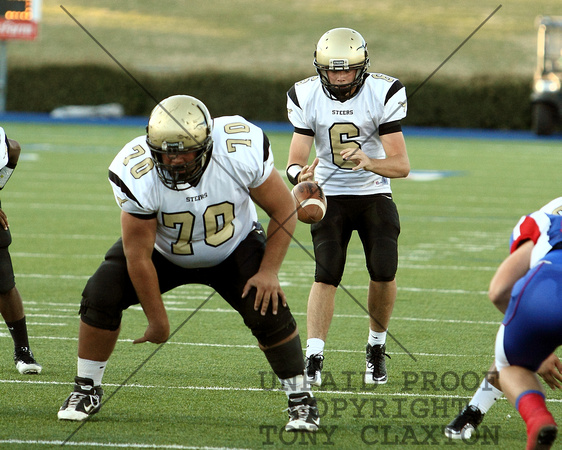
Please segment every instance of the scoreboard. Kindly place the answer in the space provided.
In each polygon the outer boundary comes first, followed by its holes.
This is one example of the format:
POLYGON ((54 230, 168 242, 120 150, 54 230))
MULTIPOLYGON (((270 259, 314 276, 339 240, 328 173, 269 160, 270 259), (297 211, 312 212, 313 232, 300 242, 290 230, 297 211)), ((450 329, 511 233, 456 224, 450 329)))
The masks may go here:
POLYGON ((23 40, 33 40, 37 37, 38 31, 38 23, 40 19, 41 9, 41 0, 0 0, 0 40, 12 40, 16 39, 23 40))
POLYGON ((31 20, 32 16, 31 5, 29 0, 0 0, 0 18, 8 20, 31 20))
POLYGON ((31 41, 36 39, 38 34, 38 24, 41 18, 41 4, 42 0, 0 0, 0 114, 5 112, 6 103, 7 81, 7 41, 12 40, 24 40, 31 41))

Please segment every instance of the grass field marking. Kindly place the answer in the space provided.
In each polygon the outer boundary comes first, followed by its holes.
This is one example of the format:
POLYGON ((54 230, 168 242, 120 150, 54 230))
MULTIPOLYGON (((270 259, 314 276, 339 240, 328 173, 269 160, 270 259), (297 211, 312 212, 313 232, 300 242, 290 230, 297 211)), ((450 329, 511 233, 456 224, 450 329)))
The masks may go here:
POLYGON ((460 289, 450 289, 428 288, 406 287, 398 287, 398 291, 415 292, 425 292, 447 294, 456 294, 465 295, 470 294, 487 295, 488 291, 472 291, 460 289))
MULTIPOLYGON (((398 286, 398 291, 422 293, 436 293, 449 295, 453 294, 458 295, 487 295, 487 291, 474 291, 462 289, 423 288, 419 287, 412 287, 398 286)), ((17 273, 16 278, 24 278, 74 280, 88 280, 91 275, 56 275, 52 274, 22 273, 17 273)), ((366 287, 361 285, 356 285, 344 286, 340 284, 340 288, 347 294, 350 295, 350 290, 366 290, 366 287)), ((295 284, 288 281, 283 281, 281 286, 288 287, 286 286, 301 288, 308 287, 310 283, 295 284)), ((171 295, 170 298, 190 298, 190 295, 171 295)))
MULTIPOLYGON (((27 326, 45 326, 66 327, 70 324, 67 323, 46 322, 34 322, 26 321, 27 326)), ((10 337, 12 336, 7 333, 3 333, 5 332, 0 331, 0 337, 10 337)), ((61 316, 58 318, 67 318, 67 316, 61 316)))
MULTIPOLYGON (((249 350, 255 351, 258 347, 256 344, 227 344, 205 343, 170 341, 169 340, 168 345, 203 347, 226 348, 249 350)), ((439 357, 448 358, 452 357, 459 358, 493 358, 493 354, 486 355, 481 353, 475 354, 460 354, 416 352, 411 353, 417 356, 428 357, 439 357)), ((73 341, 78 341, 78 337, 32 336, 33 340, 50 340, 73 341)), ((364 354, 365 353, 364 349, 359 350, 337 349, 330 349, 329 352, 336 353, 364 354)), ((119 339, 118 343, 132 343, 134 339, 119 339)), ((404 352, 388 351, 389 354, 394 355, 408 355, 404 352)), ((0 332, 0 338, 11 338, 11 336, 7 333, 0 332)))
MULTIPOLYGON (((470 320, 464 319, 443 319, 431 318, 409 317, 393 316, 391 320, 399 320, 417 322, 448 323, 478 325, 495 325, 499 326, 500 321, 470 320)), ((197 311, 204 313, 217 313, 238 314, 235 310, 222 308, 202 308, 197 311)), ((363 320, 368 318, 368 314, 350 314, 334 313, 333 318, 344 318, 359 319, 363 320)), ((56 318, 79 318, 76 316, 47 314, 31 313, 26 316, 33 317, 56 318)), ((165 306, 167 310, 184 311, 195 311, 196 308, 184 307, 185 308, 165 306)), ((51 303, 51 305, 61 305, 76 306, 76 312, 78 307, 78 303, 51 303)), ((293 311, 292 314, 296 316, 306 317, 306 312, 293 311)), ((142 311, 142 307, 134 305, 128 308, 129 310, 142 311)), ((26 305, 31 303, 36 304, 40 304, 37 302, 26 302, 26 305)), ((75 310, 69 310, 73 315, 75 310)))
POLYGON ((442 270, 465 271, 484 271, 495 272, 497 269, 497 267, 489 266, 466 266, 446 265, 420 264, 400 263, 399 261, 399 268, 407 269, 432 270, 442 270))
POLYGON ((193 446, 188 446, 176 444, 151 444, 129 443, 112 443, 90 442, 72 442, 66 443, 60 440, 19 440, 13 439, 1 440, 0 438, 0 444, 33 445, 55 445, 60 446, 65 445, 77 447, 98 447, 121 448, 163 449, 194 450, 192 449, 203 450, 247 450, 242 448, 226 447, 193 446))
POLYGON ((89 203, 87 204, 73 204, 43 203, 12 203, 5 201, 6 209, 14 210, 17 209, 23 209, 27 210, 32 209, 36 210, 41 209, 52 210, 54 209, 66 211, 70 208, 74 211, 91 211, 100 212, 98 211, 107 212, 115 212, 115 207, 112 205, 93 205, 89 203))
MULTIPOLYGON (((215 391, 248 392, 283 391, 280 387, 271 389, 260 387, 238 387, 216 386, 195 386, 191 385, 185 386, 155 385, 151 385, 135 383, 123 385, 118 383, 104 383, 104 388, 111 387, 117 388, 115 392, 123 388, 144 389, 180 390, 199 391, 215 391)), ((453 394, 439 395, 441 394, 430 394, 395 392, 380 392, 380 388, 373 388, 373 391, 327 390, 315 391, 318 393, 330 395, 360 395, 390 397, 395 396, 405 397, 446 398, 470 398, 472 397, 453 394)), ((6 380, 0 379, 0 384, 18 384, 41 385, 49 385, 64 386, 73 385, 73 383, 56 381, 44 381, 32 379, 20 380, 6 380)), ((562 398, 558 401, 562 402, 562 398)))
MULTIPOLYGON (((398 291, 421 292, 447 294, 474 295, 472 294, 483 295, 487 295, 487 291, 475 291, 459 289, 422 288, 418 287, 398 287, 398 291)), ((15 277, 20 278, 56 279, 82 280, 86 280, 90 278, 90 275, 62 275, 46 274, 28 273, 17 273, 15 277)), ((362 285, 356 285, 344 286, 340 283, 340 287, 346 294, 350 295, 349 290, 366 290, 367 288, 362 285)), ((288 281, 283 281, 282 286, 301 287, 309 287, 311 283, 295 284, 288 281)), ((170 298, 182 298, 187 297, 184 295, 174 295, 170 298)))
MULTIPOLYGON (((472 395, 442 394, 432 394, 413 392, 409 393, 403 392, 381 392, 381 388, 375 388, 371 391, 339 390, 322 390, 314 391, 319 395, 356 395, 369 396, 392 397, 446 398, 451 399, 470 399, 472 395)), ((116 383, 104 383, 105 387, 128 388, 139 389, 187 390, 196 391, 215 391, 248 392, 281 391, 281 389, 270 389, 251 387, 235 387, 213 386, 177 386, 155 385, 149 385, 134 383, 123 386, 116 383)), ((42 385, 58 385, 66 386, 72 384, 67 382, 32 380, 6 380, 0 379, 0 384, 19 384, 42 385)), ((562 399, 549 398, 545 401, 553 403, 562 403, 562 399)), ((506 400, 503 396, 501 400, 506 400)))
MULTIPOLYGON (((405 263, 399 263, 399 268, 409 269, 432 270, 443 270, 466 271, 494 271, 498 268, 495 266, 473 266, 451 265, 419 264, 405 263)), ((303 265, 307 263, 294 260, 285 260, 286 266, 282 272, 289 273, 293 267, 299 273, 301 273, 303 265)), ((349 261, 346 263, 346 267, 355 267, 364 268, 364 255, 348 255, 348 259, 356 259, 360 261, 349 261)), ((302 277, 307 277, 312 278, 312 273, 309 275, 302 275, 302 277)), ((406 255, 401 259, 408 259, 406 255)), ((313 269, 313 262, 309 264, 313 269)), ((291 277, 295 276, 291 272, 291 277)))
POLYGON ((78 254, 74 253, 70 254, 64 254, 42 253, 18 252, 10 252, 12 257, 30 258, 53 259, 67 259, 71 258, 76 259, 98 259, 103 258, 103 255, 97 254, 78 254))
POLYGON ((75 315, 73 312, 73 316, 67 315, 44 314, 32 313, 26 314, 27 317, 41 318, 54 319, 78 319, 78 308, 76 308, 75 315))
POLYGON ((11 232, 12 236, 19 239, 23 239, 27 240, 32 239, 40 239, 53 240, 57 239, 86 240, 109 240, 116 241, 120 235, 97 235, 67 234, 63 233, 59 234, 39 233, 25 233, 11 232))
POLYGON ((82 275, 60 275, 38 274, 30 274, 18 273, 15 278, 27 278, 50 279, 59 279, 82 280, 86 280, 90 278, 90 276, 82 275))

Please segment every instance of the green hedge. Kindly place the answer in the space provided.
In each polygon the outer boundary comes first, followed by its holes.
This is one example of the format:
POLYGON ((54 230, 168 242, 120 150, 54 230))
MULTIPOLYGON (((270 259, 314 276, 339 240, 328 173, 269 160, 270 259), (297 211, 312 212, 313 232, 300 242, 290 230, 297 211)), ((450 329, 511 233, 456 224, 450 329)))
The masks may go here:
MULTIPOLYGON (((49 112, 57 107, 68 105, 93 105, 116 102, 123 104, 127 115, 148 115, 157 100, 179 93, 193 95, 205 102, 214 116, 239 114, 251 120, 266 121, 287 121, 285 97, 287 89, 297 80, 293 78, 276 78, 235 73, 198 73, 169 76, 159 76, 152 74, 133 74, 134 80, 123 71, 102 66, 83 65, 79 66, 52 66, 33 68, 16 68, 9 70, 6 105, 7 111, 49 112)), ((531 79, 525 79, 480 77, 463 80, 443 78, 437 75, 427 82, 422 79, 409 78, 401 79, 407 89, 409 100, 408 115, 403 124, 408 125, 471 128, 512 129, 530 129, 530 99, 531 79)))

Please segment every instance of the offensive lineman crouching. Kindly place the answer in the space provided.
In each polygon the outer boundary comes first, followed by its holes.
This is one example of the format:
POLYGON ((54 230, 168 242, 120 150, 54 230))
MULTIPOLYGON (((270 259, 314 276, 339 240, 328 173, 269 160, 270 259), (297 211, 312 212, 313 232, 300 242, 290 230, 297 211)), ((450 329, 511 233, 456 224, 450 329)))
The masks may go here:
POLYGON ((169 338, 170 327, 161 294, 181 285, 196 283, 211 286, 240 314, 256 338, 272 369, 281 381, 288 397, 290 418, 285 430, 317 431, 319 423, 316 401, 308 386, 304 386, 302 349, 296 323, 287 304, 277 276, 296 224, 295 206, 291 194, 274 166, 269 141, 261 129, 239 116, 219 117, 213 121, 205 105, 194 97, 179 95, 165 99, 155 107, 150 116, 146 136, 140 136, 128 143, 109 166, 109 177, 121 214, 122 237, 108 250, 104 261, 87 283, 82 295, 78 353, 78 371, 73 391, 58 412, 58 419, 81 421, 100 410, 102 393, 101 382, 106 365, 118 338, 123 310, 140 302, 149 323, 144 335, 133 343, 163 343, 169 338), (252 199, 270 215, 267 240, 262 227, 257 221, 257 213, 252 199))

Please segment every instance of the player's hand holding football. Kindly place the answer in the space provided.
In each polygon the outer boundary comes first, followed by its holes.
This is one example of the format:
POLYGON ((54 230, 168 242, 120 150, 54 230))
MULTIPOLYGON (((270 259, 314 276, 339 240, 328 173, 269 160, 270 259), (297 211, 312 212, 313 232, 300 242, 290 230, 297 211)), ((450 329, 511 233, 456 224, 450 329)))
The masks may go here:
POLYGON ((287 305, 285 295, 279 283, 277 273, 261 269, 256 274, 247 281, 243 291, 242 298, 245 298, 248 294, 251 288, 256 288, 256 292, 254 306, 255 311, 260 310, 260 315, 265 315, 271 301, 273 314, 277 314, 279 302, 281 300, 283 307, 287 305))
POLYGON ((305 165, 301 171, 298 177, 298 181, 299 183, 305 181, 314 181, 314 173, 315 169, 318 164, 319 160, 320 159, 316 158, 315 159, 312 164, 313 165, 305 165))

